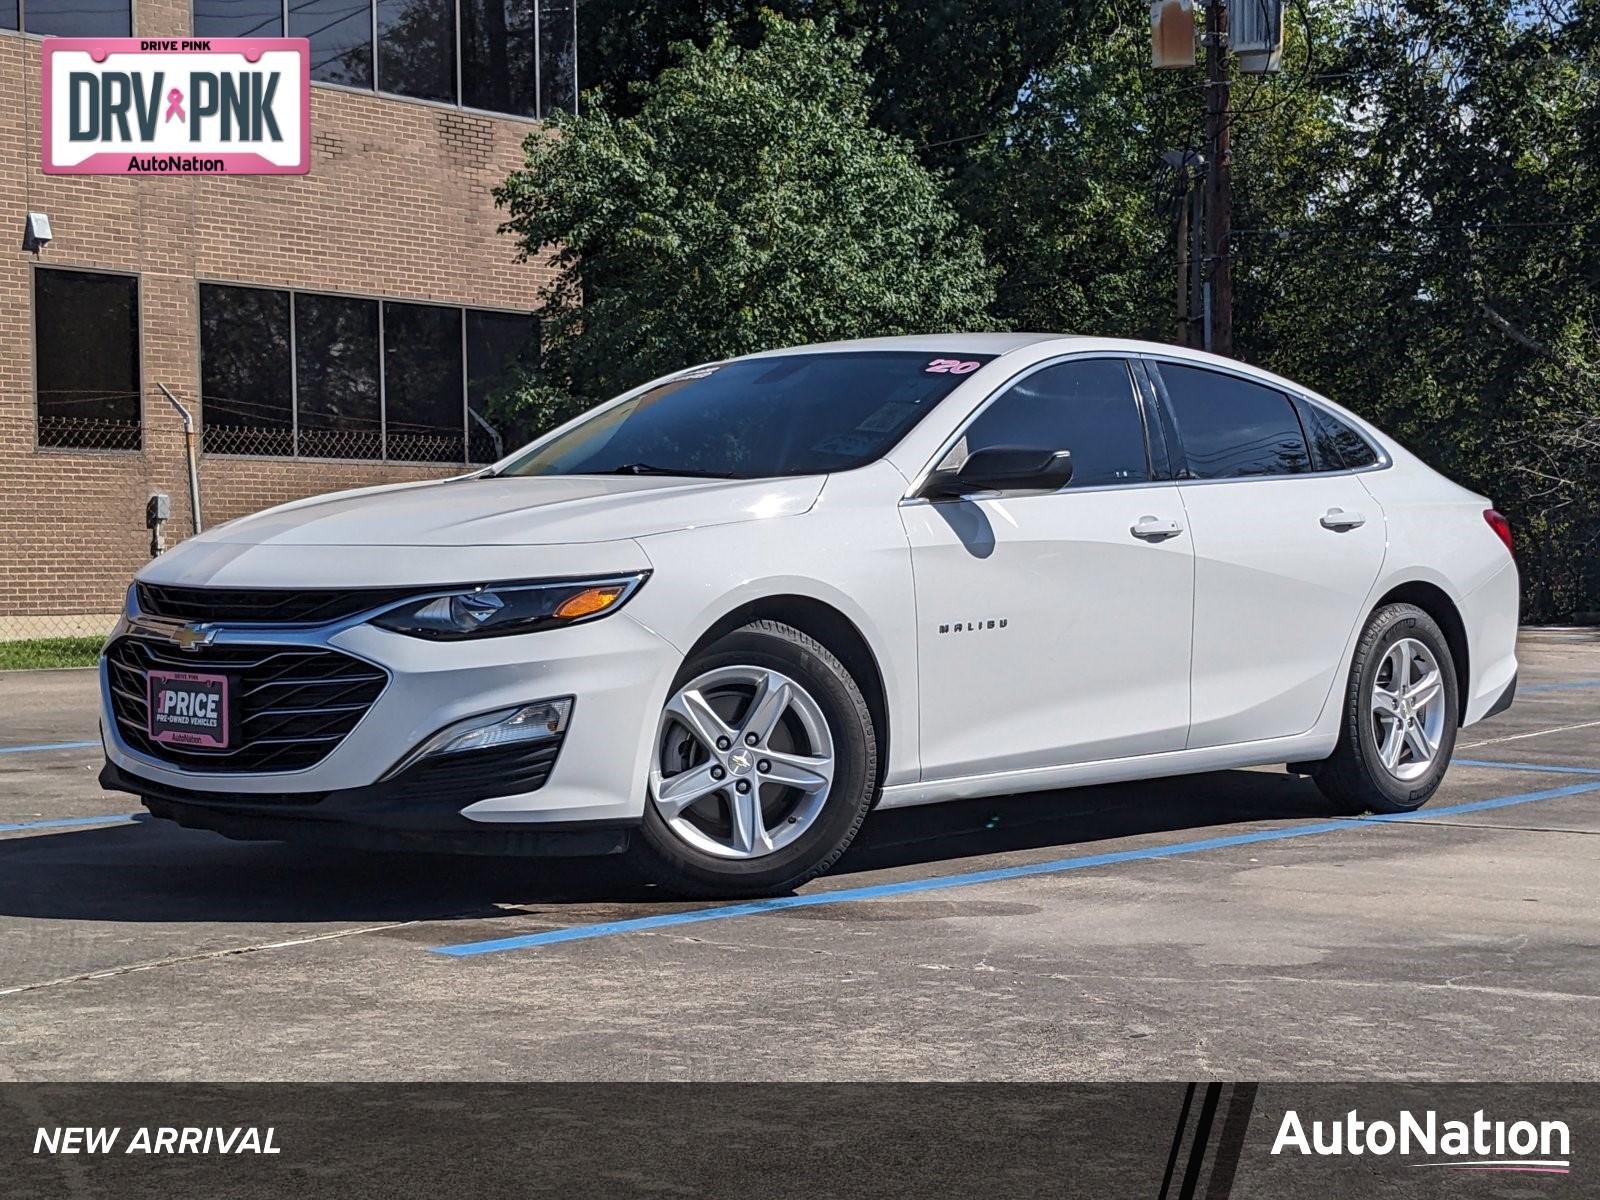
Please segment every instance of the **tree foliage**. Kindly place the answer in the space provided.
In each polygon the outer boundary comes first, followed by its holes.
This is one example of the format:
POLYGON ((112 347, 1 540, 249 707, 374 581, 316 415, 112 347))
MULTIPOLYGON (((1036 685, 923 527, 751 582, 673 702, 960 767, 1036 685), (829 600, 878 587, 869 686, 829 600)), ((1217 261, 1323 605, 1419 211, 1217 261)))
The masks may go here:
POLYGON ((986 325, 993 284, 976 233, 959 221, 936 176, 919 162, 907 141, 871 125, 859 44, 840 39, 829 26, 766 15, 759 44, 742 48, 725 26, 716 28, 704 49, 683 43, 678 62, 639 88, 638 112, 623 118, 599 108, 562 123, 558 137, 529 139, 527 165, 496 192, 512 229, 529 255, 557 246, 558 282, 544 311, 546 351, 532 402, 553 408, 592 402, 656 375, 700 361, 784 345, 860 336, 941 330, 986 325))

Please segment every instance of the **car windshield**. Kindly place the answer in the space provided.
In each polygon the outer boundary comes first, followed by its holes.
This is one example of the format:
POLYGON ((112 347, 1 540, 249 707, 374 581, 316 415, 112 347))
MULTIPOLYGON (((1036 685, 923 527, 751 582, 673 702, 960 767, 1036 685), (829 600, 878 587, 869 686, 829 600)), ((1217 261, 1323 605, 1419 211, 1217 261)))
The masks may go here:
POLYGON ((857 468, 884 455, 931 409, 991 356, 900 351, 848 351, 787 354, 740 361, 684 372, 620 404, 595 413, 556 438, 534 448, 500 471, 501 475, 653 474, 729 478, 755 478, 825 473, 857 468))

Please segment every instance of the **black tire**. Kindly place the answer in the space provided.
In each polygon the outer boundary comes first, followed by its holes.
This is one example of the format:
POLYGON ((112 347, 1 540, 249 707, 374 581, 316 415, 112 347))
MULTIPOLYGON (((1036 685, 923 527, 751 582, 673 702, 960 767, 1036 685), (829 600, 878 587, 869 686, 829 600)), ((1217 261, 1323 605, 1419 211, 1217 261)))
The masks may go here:
POLYGON ((1444 633, 1429 614, 1412 604, 1396 603, 1383 606, 1371 615, 1356 647, 1343 698, 1343 720, 1338 744, 1332 756, 1313 766, 1312 775, 1320 791, 1345 812, 1405 813, 1421 808, 1439 787, 1452 756, 1460 719, 1457 668, 1444 633), (1378 736, 1368 709, 1368 699, 1389 648, 1405 637, 1417 640, 1431 652, 1443 677, 1444 719, 1436 753, 1427 772, 1413 780, 1402 780, 1385 768, 1379 755, 1378 736))
POLYGON ((747 666, 779 671, 804 687, 821 709, 833 742, 835 761, 833 780, 822 808, 804 834, 795 841, 761 858, 723 859, 692 846, 676 835, 655 807, 647 789, 644 820, 630 852, 639 871, 673 893, 688 896, 728 898, 784 894, 830 868, 852 842, 874 800, 878 784, 878 747, 871 715, 859 685, 841 662, 824 646, 801 630, 775 621, 762 620, 740 627, 686 660, 672 684, 669 696, 698 675, 724 667, 747 666))

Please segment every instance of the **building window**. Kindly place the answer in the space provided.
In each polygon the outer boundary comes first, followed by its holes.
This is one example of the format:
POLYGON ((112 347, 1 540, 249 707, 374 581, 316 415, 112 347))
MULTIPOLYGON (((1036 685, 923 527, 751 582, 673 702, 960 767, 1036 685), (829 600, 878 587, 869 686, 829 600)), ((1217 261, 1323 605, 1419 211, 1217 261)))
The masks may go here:
POLYGON ((465 425, 462 323, 461 309, 387 302, 384 306, 385 359, 384 364, 387 456, 408 461, 465 462, 465 425))
POLYGON ((374 87, 371 0, 289 0, 287 7, 289 36, 309 38, 310 45, 310 74, 312 79, 359 88, 374 87))
POLYGON ((141 446, 141 405, 138 280, 133 276, 38 268, 34 274, 34 355, 39 446, 136 451, 141 446))
POLYGON ((284 37, 284 9, 282 0, 193 0, 193 32, 196 37, 284 37))
POLYGON ((383 433, 380 350, 379 305, 377 301, 301 293, 294 298, 295 308, 297 404, 300 454, 324 458, 378 459, 383 457, 383 433))
POLYGON ((500 400, 517 386, 524 371, 537 365, 539 342, 538 321, 528 315, 476 310, 466 311, 467 417, 470 462, 492 462, 531 439, 539 431, 509 422, 497 412, 500 400))
POLYGON ((547 115, 557 110, 576 111, 577 102, 576 25, 576 0, 539 0, 539 71, 540 113, 547 115))
POLYGON ((383 91, 408 97, 451 103, 457 101, 455 0, 377 0, 377 30, 378 76, 383 91))
POLYGON ((206 449, 224 445, 233 453, 284 455, 293 454, 294 418, 290 299, 288 293, 263 289, 202 284, 200 288, 201 393, 206 449))
POLYGON ((497 415, 498 403, 538 358, 538 327, 532 315, 215 284, 201 284, 200 303, 203 446, 207 453, 466 464, 495 461, 526 438, 497 415))
POLYGON ((470 107, 533 117, 538 115, 537 63, 538 49, 533 0, 460 0, 461 32, 461 75, 464 104, 470 107))
POLYGON ((32 34, 75 37, 129 37, 132 31, 131 0, 0 0, 0 28, 25 31, 32 34))
MULTIPOLYGON (((559 111, 577 111, 577 0, 193 0, 195 35, 223 37, 274 36, 287 27, 289 36, 308 38, 311 44, 311 76, 319 81, 530 118, 547 117, 559 111)), ((82 0, 93 5, 111 0, 82 0)))

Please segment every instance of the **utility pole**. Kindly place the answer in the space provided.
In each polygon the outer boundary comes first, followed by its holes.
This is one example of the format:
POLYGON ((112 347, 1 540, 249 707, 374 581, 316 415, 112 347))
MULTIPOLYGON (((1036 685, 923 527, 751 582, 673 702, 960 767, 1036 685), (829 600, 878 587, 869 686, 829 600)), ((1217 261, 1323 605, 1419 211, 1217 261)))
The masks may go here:
POLYGON ((1205 234, 1206 252, 1203 259, 1205 335, 1203 348, 1224 356, 1233 355, 1231 258, 1230 99, 1227 65, 1227 23, 1226 0, 1210 0, 1206 5, 1206 136, 1208 149, 1205 176, 1205 234))

